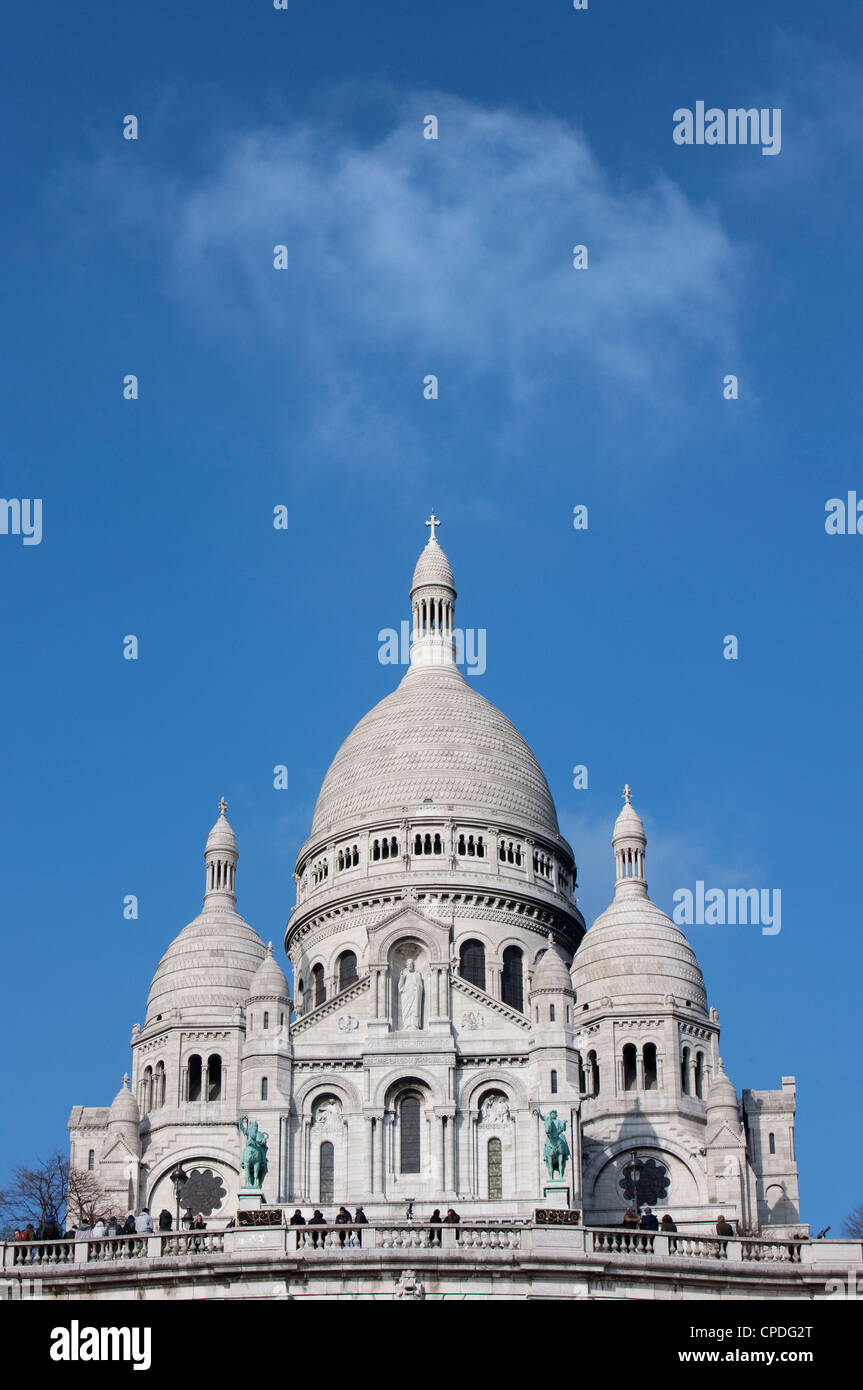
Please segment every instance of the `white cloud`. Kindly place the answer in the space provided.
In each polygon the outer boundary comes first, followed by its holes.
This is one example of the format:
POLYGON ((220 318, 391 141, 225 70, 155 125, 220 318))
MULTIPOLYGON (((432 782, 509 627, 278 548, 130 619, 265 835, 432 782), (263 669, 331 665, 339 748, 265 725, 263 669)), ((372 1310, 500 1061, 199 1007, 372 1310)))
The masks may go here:
POLYGON ((392 448, 407 425, 391 417, 387 386, 408 367, 419 383, 424 372, 440 374, 448 393, 481 382, 500 399, 499 436, 534 423, 544 403, 570 414, 573 425, 598 396, 619 411, 634 402, 662 415, 682 411, 691 375, 733 359, 741 260, 711 209, 697 207, 666 177, 649 177, 638 187, 614 183, 601 168, 582 134, 559 120, 483 108, 443 94, 425 95, 400 103, 387 134, 364 144, 349 129, 309 124, 235 135, 222 141, 208 171, 179 178, 137 168, 133 179, 115 160, 104 160, 82 180, 118 216, 159 241, 170 288, 188 310, 229 340, 285 354, 310 383, 329 389, 332 407, 326 422, 319 407, 307 422, 321 446, 337 448, 344 420, 376 439, 387 428, 392 448), (440 117, 440 139, 422 139, 422 116, 431 111, 440 117), (573 270, 571 251, 576 242, 589 246, 590 269, 573 270), (272 268, 273 246, 288 244, 291 268, 281 273, 272 268))

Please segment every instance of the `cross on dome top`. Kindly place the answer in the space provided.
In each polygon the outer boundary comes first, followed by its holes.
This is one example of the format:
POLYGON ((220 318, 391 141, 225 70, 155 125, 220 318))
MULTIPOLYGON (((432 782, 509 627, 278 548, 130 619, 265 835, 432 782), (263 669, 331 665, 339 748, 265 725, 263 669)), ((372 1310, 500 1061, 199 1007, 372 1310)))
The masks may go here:
POLYGON ((220 800, 219 807, 219 812, 221 817, 225 817, 227 809, 227 803, 223 795, 220 800))
POLYGON ((442 523, 435 515, 435 514, 432 508, 430 519, 426 520, 425 525, 430 528, 430 539, 429 543, 437 543, 436 540, 435 528, 440 526, 442 523))
POLYGON ((631 804, 632 795, 631 790, 628 783, 626 783, 622 795, 622 797, 625 801, 627 805, 631 804))

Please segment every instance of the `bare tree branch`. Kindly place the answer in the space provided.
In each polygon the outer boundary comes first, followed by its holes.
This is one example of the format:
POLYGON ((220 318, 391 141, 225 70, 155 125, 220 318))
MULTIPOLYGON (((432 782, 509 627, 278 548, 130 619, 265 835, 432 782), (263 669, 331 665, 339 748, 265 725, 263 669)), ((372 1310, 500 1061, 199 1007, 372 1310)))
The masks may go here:
POLYGON ((861 1204, 850 1213, 845 1222, 843 1234, 852 1238, 863 1239, 863 1204, 861 1204))

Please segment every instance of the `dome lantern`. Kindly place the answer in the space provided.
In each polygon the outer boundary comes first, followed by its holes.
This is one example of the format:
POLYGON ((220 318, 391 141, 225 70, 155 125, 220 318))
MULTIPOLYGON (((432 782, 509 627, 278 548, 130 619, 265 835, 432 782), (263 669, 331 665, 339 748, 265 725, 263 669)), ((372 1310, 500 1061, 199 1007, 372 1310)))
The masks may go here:
POLYGON ((410 654, 411 668, 430 665, 455 667, 454 617, 456 594, 451 567, 437 540, 435 530, 441 523, 433 511, 425 524, 430 528, 430 537, 415 567, 410 593, 412 609, 412 628, 410 654))
POLYGON ((644 874, 646 839, 643 823, 631 804, 631 789, 627 783, 622 794, 625 803, 615 823, 612 840, 616 869, 615 895, 647 896, 647 886, 644 874))
POLYGON ((232 904, 236 904, 235 882, 238 853, 236 838, 226 816, 227 804, 223 796, 219 804, 219 817, 209 834, 205 849, 206 876, 204 902, 227 900, 232 904))

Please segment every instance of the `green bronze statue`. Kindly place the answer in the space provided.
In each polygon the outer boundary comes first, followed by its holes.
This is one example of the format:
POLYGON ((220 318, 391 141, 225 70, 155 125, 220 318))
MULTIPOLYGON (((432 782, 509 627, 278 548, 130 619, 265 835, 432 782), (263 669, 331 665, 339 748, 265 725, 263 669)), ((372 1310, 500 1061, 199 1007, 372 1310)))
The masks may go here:
POLYGON ((559 1120, 557 1111, 552 1109, 546 1117, 538 1110, 539 1117, 545 1126, 546 1140, 544 1147, 544 1156, 549 1178, 564 1178, 567 1160, 571 1153, 565 1136, 566 1122, 559 1120))
POLYGON ((260 1189, 268 1170, 267 1151, 268 1133, 260 1130, 256 1120, 249 1120, 241 1114, 238 1118, 238 1132, 247 1139, 241 1155, 241 1166, 247 1188, 260 1189))

